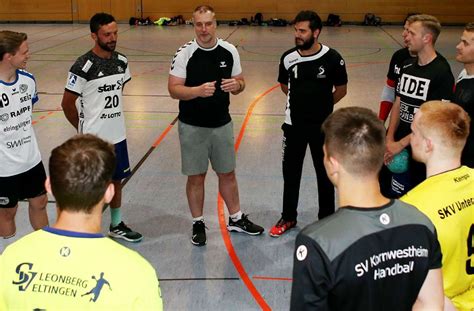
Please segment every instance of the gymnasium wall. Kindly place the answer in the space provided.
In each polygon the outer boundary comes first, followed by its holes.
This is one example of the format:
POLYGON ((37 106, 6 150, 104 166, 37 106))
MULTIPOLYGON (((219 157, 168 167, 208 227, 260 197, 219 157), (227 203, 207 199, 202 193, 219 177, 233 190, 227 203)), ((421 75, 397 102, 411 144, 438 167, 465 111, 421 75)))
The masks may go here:
MULTIPOLYGON (((474 20, 474 0, 317 0, 212 0, 207 2, 216 9, 218 20, 235 20, 245 17, 249 19, 257 12, 263 13, 264 19, 277 18, 292 19, 300 9, 311 9, 317 11, 324 20, 329 13, 339 14, 345 22, 361 22, 366 12, 370 12, 382 17, 383 22, 402 22, 408 12, 421 12, 434 15, 444 23, 454 23, 463 24, 474 20)), ((206 2, 199 0, 175 1, 139 0, 0 0, 0 22, 12 22, 16 21, 33 22, 86 22, 93 13, 100 11, 111 12, 120 22, 127 22, 130 16, 141 17, 150 17, 154 19, 164 16, 171 17, 177 15, 182 15, 187 19, 191 17, 192 10, 198 5, 206 2)))
MULTIPOLYGON (((208 2, 215 8, 219 20, 232 20, 244 17, 249 19, 257 12, 262 12, 264 19, 279 18, 290 20, 301 10, 309 9, 314 10, 325 20, 328 14, 332 13, 340 15, 343 21, 361 22, 365 14, 369 12, 381 16, 384 22, 403 22, 408 12, 421 12, 434 15, 439 18, 441 22, 450 23, 465 23, 469 21, 474 21, 474 0, 468 0, 351 0, 220 0, 208 2)), ((203 2, 196 0, 159 2, 152 0, 143 0, 143 16, 173 16, 181 13, 186 18, 190 17, 193 9, 203 2)))

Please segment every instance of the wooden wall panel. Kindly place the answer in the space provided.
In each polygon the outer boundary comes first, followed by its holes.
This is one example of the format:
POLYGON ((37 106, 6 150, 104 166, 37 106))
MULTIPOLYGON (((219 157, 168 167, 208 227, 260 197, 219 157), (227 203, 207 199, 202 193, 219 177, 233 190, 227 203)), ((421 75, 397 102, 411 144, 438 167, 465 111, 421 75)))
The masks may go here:
POLYGON ((111 12, 119 21, 126 22, 131 16, 140 17, 150 17, 154 19, 164 16, 171 17, 177 15, 182 15, 187 19, 191 17, 193 9, 198 5, 207 2, 215 8, 219 20, 236 20, 244 17, 249 18, 257 12, 263 13, 264 19, 277 18, 284 18, 290 21, 301 9, 311 9, 317 11, 324 20, 330 12, 340 15, 344 22, 361 22, 365 13, 370 12, 382 17, 383 22, 401 22, 409 12, 423 12, 437 16, 444 23, 465 23, 469 21, 474 21, 474 0, 294 0, 290 1, 276 0, 213 0, 209 1, 195 0, 178 1, 170 0, 48 0, 0 0, 0 21, 62 21, 87 22, 92 14, 100 11, 111 12), (143 7, 143 14, 139 9, 143 7))
POLYGON ((128 22, 129 18, 133 16, 141 16, 141 0, 0 0, 0 21, 10 22, 13 21, 35 21, 82 22, 88 22, 91 16, 98 12, 106 12, 112 14, 120 22, 128 22))
POLYGON ((137 13, 137 3, 140 3, 141 0, 77 0, 77 22, 88 22, 95 13, 104 12, 108 13, 113 15, 118 22, 128 22, 131 16, 135 17, 140 15, 140 13, 137 13))
POLYGON ((111 4, 110 0, 77 0, 77 21, 82 22, 86 22, 90 20, 91 16, 98 12, 111 12, 111 4))
POLYGON ((72 15, 71 0, 0 0, 0 21, 72 21, 72 15))
POLYGON ((122 22, 128 22, 131 17, 140 17, 141 13, 141 0, 111 0, 111 13, 117 21, 122 22))
MULTIPOLYGON (((382 0, 323 0, 319 1, 313 0, 295 0, 291 1, 271 0, 221 0, 219 1, 205 1, 215 8, 218 19, 223 20, 239 19, 243 17, 248 18, 258 12, 263 12, 264 19, 275 18, 284 18, 290 20, 302 9, 311 9, 317 11, 324 20, 330 12, 340 15, 343 21, 361 22, 365 14, 370 12, 382 17, 384 22, 402 22, 408 13, 415 12, 422 12, 435 15, 444 23, 464 23, 474 20, 474 1, 470 0, 382 0)), ((187 19, 191 18, 193 8, 204 2, 195 0, 189 0, 185 2, 174 1, 164 2, 153 0, 142 0, 143 6, 143 15, 158 18, 164 16, 170 17, 176 15, 181 14, 187 19)))

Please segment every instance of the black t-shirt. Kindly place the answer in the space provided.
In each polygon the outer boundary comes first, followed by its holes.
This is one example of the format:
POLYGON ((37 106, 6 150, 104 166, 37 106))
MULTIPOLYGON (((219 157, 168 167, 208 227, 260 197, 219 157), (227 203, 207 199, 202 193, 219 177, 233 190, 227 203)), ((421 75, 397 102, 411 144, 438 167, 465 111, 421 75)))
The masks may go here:
POLYGON ((403 64, 406 60, 414 58, 414 57, 410 55, 408 48, 405 47, 396 51, 392 56, 390 63, 389 70, 388 68, 387 78, 395 83, 394 85, 396 85, 400 75, 401 68, 403 64))
POLYGON ((288 86, 288 91, 285 123, 297 127, 309 127, 320 126, 327 117, 333 110, 333 87, 347 84, 347 74, 344 60, 337 51, 321 44, 321 48, 316 54, 307 56, 302 56, 296 47, 289 50, 283 54, 280 61, 279 70, 278 82, 288 86))
POLYGON ((428 64, 421 66, 418 63, 418 59, 416 58, 405 61, 401 69, 400 76, 397 86, 396 95, 400 97, 400 122, 395 135, 395 139, 398 140, 411 133, 410 126, 413 120, 415 114, 424 102, 432 100, 441 100, 450 101, 453 95, 454 79, 449 63, 440 54, 435 59, 428 64))
POLYGON ((173 59, 170 71, 171 75, 185 79, 185 86, 195 87, 207 82, 217 81, 215 85, 216 89, 213 96, 204 98, 200 97, 189 100, 179 100, 179 120, 187 124, 197 126, 213 128, 222 126, 231 121, 228 107, 230 102, 229 93, 222 91, 220 87, 222 79, 228 79, 241 73, 242 72, 239 55, 235 47, 231 44, 219 38, 214 47, 207 49, 200 47, 194 39, 178 49, 173 59))
POLYGON ((290 310, 359 310, 363 311, 380 310, 411 310, 429 270, 440 268, 442 257, 434 226, 428 218, 414 207, 403 202, 395 200, 384 206, 372 209, 349 207, 340 208, 336 213, 303 229, 296 237, 290 310))
POLYGON ((464 110, 468 113, 471 118, 470 129, 470 133, 467 140, 462 156, 461 160, 462 164, 470 167, 474 167, 474 75, 468 75, 465 69, 460 73, 457 81, 455 90, 454 95, 453 101, 463 107, 464 110))

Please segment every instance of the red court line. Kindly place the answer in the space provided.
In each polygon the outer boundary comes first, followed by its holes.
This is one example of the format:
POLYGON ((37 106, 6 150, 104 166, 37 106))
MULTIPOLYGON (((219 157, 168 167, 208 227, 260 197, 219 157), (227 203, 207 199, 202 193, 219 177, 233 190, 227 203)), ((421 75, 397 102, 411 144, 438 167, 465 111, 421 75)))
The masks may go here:
POLYGON ((275 277, 256 276, 251 277, 254 279, 261 280, 279 281, 293 281, 293 279, 291 278, 275 277))
MULTIPOLYGON (((244 283, 251 294, 262 309, 263 310, 272 310, 254 285, 244 268, 241 261, 234 248, 226 227, 226 223, 223 200, 220 194, 218 194, 217 207, 220 229, 222 237, 230 258, 244 283)), ((235 150, 238 151, 241 142, 248 122, 256 105, 262 98, 275 89, 280 87, 279 83, 258 96, 250 105, 248 109, 235 144, 235 150)))
POLYGON ((56 112, 57 111, 50 111, 45 115, 40 116, 38 120, 32 121, 32 125, 33 125, 44 119, 52 114, 56 112))

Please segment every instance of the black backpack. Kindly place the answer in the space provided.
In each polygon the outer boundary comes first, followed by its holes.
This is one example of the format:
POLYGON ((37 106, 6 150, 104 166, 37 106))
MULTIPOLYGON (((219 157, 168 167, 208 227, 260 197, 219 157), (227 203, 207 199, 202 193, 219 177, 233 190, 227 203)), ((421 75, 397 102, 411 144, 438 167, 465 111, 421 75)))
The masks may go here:
POLYGON ((369 13, 365 14, 365 15, 363 24, 367 26, 371 26, 375 24, 375 14, 371 13, 369 13))
POLYGON ((261 13, 256 13, 253 19, 253 22, 259 25, 261 25, 263 21, 263 14, 261 13))
POLYGON ((326 23, 327 26, 340 27, 342 24, 342 22, 339 15, 336 15, 331 13, 331 14, 328 15, 326 23))
POLYGON ((364 18, 364 20, 363 25, 370 26, 380 26, 382 21, 381 17, 374 15, 376 14, 371 13, 367 13, 364 18))

